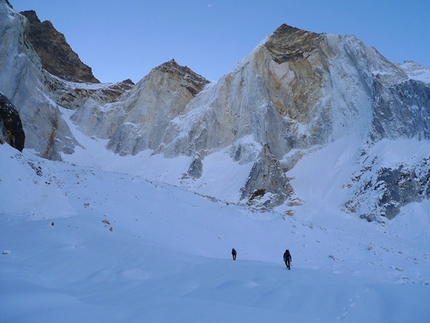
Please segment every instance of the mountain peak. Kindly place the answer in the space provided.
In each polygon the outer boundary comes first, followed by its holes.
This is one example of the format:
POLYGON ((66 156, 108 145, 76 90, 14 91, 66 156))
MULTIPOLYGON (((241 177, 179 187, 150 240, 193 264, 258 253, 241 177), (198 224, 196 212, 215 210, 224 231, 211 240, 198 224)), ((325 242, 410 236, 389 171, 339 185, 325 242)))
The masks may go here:
POLYGON ((316 48, 318 47, 321 39, 321 34, 306 31, 284 24, 283 24, 274 31, 265 44, 266 47, 269 51, 274 61, 280 64, 290 60, 298 60, 305 57, 316 48))
POLYGON ((206 84, 211 83, 207 79, 191 70, 189 67, 180 65, 173 59, 166 62, 153 69, 161 72, 170 74, 176 78, 178 78, 184 81, 188 84, 187 88, 193 96, 197 95, 204 87, 206 84))
POLYGON ((50 21, 41 22, 34 10, 20 12, 27 18, 28 23, 25 29, 25 37, 30 43, 41 60, 43 68, 52 74, 66 80, 80 82, 101 83, 94 76, 90 67, 83 63, 67 42, 65 36, 56 30, 50 21))

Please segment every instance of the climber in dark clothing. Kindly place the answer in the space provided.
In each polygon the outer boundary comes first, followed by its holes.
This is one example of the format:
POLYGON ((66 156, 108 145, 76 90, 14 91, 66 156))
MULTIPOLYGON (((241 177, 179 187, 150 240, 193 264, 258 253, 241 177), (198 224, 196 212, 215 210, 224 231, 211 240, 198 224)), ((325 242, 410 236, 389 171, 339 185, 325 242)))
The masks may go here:
POLYGON ((231 252, 233 259, 234 260, 236 260, 236 257, 237 253, 235 249, 233 248, 231 252))
POLYGON ((283 257, 283 259, 285 263, 288 270, 290 270, 290 266, 292 261, 292 258, 289 250, 287 249, 284 254, 283 257))

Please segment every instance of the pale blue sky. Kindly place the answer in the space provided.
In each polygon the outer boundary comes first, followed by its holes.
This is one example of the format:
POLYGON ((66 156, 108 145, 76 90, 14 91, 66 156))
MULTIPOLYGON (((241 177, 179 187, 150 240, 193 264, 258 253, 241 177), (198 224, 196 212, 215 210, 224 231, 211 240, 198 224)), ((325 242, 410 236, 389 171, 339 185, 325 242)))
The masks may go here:
POLYGON ((68 42, 84 63, 92 67, 94 75, 102 82, 114 82, 129 78, 137 82, 149 73, 151 69, 173 58, 181 65, 186 65, 196 72, 211 80, 216 80, 229 72, 257 45, 283 23, 309 31, 332 33, 342 35, 355 35, 367 45, 372 46, 389 59, 398 63, 408 60, 412 60, 430 68, 430 0, 282 0, 185 0, 124 0, 120 1, 100 0, 9 0, 16 11, 35 10, 42 21, 50 20, 58 31, 64 34, 68 42))

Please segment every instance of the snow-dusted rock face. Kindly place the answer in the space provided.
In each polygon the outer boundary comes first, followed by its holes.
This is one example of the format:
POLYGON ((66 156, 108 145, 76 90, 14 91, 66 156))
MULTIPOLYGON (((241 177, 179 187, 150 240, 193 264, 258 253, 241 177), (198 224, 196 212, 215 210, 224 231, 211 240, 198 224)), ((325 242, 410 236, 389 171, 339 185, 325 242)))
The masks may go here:
POLYGON ((376 74, 375 81, 375 99, 373 111, 372 126, 372 130, 370 136, 374 141, 386 138, 392 139, 417 137, 424 140, 430 140, 430 88, 429 84, 411 79, 405 79, 404 81, 392 84, 382 81, 380 76, 376 74))
MULTIPOLYGON (((275 158, 284 171, 293 168, 300 157, 300 152, 296 152, 291 158, 283 158, 292 151, 305 151, 315 146, 321 146, 343 137, 358 133, 364 139, 372 125, 373 81, 367 52, 382 60, 376 52, 366 47, 355 37, 342 37, 304 32, 298 29, 283 25, 258 47, 233 71, 224 77, 217 83, 208 87, 188 103, 185 111, 168 124, 161 145, 155 149, 155 153, 163 153, 167 158, 182 155, 193 156, 197 151, 202 158, 212 153, 231 146, 238 150, 232 152, 232 156, 238 156, 245 145, 234 145, 240 139, 249 136, 262 147, 261 153, 267 152, 266 160, 275 158)), ((258 152, 251 160, 241 161, 255 163, 241 193, 241 200, 255 199, 255 192, 270 192, 272 200, 277 202, 263 202, 270 206, 282 204, 294 191, 284 183, 275 189, 271 182, 258 174, 267 173, 267 163, 261 163, 262 157, 258 152)))
POLYGON ((280 163, 271 152, 269 147, 266 144, 261 152, 252 168, 246 183, 241 190, 241 200, 248 200, 248 205, 255 205, 267 209, 271 209, 281 204, 290 196, 293 191, 293 187, 289 184, 289 180, 285 175, 280 163))
POLYGON ((408 141, 405 140, 399 144, 408 145, 416 145, 416 148, 409 149, 408 154, 403 155, 401 161, 397 161, 399 158, 395 156, 390 157, 394 161, 388 160, 383 161, 385 156, 392 154, 393 148, 389 148, 383 147, 388 144, 391 146, 394 141, 385 139, 363 153, 359 161, 361 167, 353 173, 347 185, 352 188, 353 195, 345 204, 347 211, 358 214, 369 221, 377 220, 383 217, 391 219, 398 215, 402 207, 410 203, 419 202, 430 198, 430 152, 427 146, 422 144, 422 140, 408 141), (422 151, 423 148, 427 148, 427 151, 422 151))
MULTIPOLYGON (((254 163, 241 191, 240 200, 275 207, 294 197, 294 190, 279 172, 270 172, 280 168, 285 172, 293 168, 303 155, 316 147, 322 147, 334 141, 352 136, 357 137, 364 147, 383 139, 414 138, 428 139, 430 98, 428 83, 411 78, 405 68, 387 60, 374 49, 366 46, 356 37, 309 33, 283 24, 231 72, 216 83, 209 86, 190 101, 182 112, 166 125, 162 126, 166 129, 159 146, 155 147, 155 153, 162 153, 167 157, 199 155, 200 160, 217 151, 232 146, 231 157, 237 161, 254 163), (245 154, 247 159, 240 159, 241 152, 247 150, 246 144, 237 144, 241 139, 250 136, 262 149, 258 154, 245 154)), ((396 213, 385 207, 378 215, 393 217, 396 213)), ((387 182, 388 192, 395 192, 394 186, 387 182)), ((397 198, 409 202, 413 200, 405 196, 397 198)), ((195 158, 189 168, 195 170, 195 158)), ((360 195, 361 189, 354 193, 360 195)))

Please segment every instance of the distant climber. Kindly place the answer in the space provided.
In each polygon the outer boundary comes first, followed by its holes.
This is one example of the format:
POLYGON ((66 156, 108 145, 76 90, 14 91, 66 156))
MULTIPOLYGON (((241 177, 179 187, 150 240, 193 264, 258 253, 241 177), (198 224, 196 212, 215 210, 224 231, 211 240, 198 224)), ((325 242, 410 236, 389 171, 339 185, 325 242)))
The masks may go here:
POLYGON ((288 270, 290 270, 291 262, 292 262, 292 258, 289 250, 287 249, 284 254, 283 257, 283 259, 285 263, 288 270))
POLYGON ((235 249, 233 248, 231 252, 233 260, 236 260, 236 257, 237 253, 235 249))

